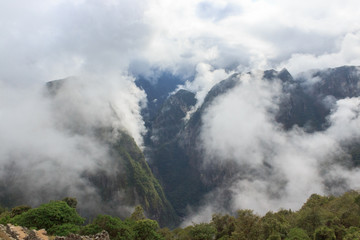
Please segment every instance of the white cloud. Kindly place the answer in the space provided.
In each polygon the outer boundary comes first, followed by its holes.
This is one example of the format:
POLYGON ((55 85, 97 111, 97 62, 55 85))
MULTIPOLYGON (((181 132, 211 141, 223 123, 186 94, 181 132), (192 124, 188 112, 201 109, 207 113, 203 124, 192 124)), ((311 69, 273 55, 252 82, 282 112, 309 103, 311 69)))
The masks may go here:
POLYGON ((310 54, 303 54, 297 53, 292 55, 290 59, 281 64, 282 67, 288 67, 289 71, 295 74, 304 71, 312 69, 317 69, 333 67, 337 67, 343 65, 360 65, 360 61, 358 56, 360 55, 360 31, 355 33, 348 33, 342 38, 339 50, 334 52, 325 53, 321 55, 310 54))
MULTIPOLYGON (((79 142, 87 148, 93 156, 101 158, 102 150, 93 153, 92 140, 72 138, 52 126, 52 110, 36 89, 46 81, 72 76, 87 80, 84 94, 79 99, 75 92, 65 96, 75 102, 74 106, 58 106, 60 112, 75 111, 83 120, 88 117, 91 123, 118 124, 127 129, 139 144, 144 127, 139 112, 144 94, 135 87, 127 72, 131 64, 141 62, 137 74, 152 68, 171 70, 178 74, 197 75, 194 82, 188 83, 187 87, 196 91, 200 102, 212 85, 224 78, 234 69, 248 70, 275 67, 286 67, 295 73, 312 68, 332 67, 347 64, 359 64, 360 0, 314 0, 310 1, 264 0, 230 0, 225 2, 220 0, 187 0, 179 1, 157 0, 71 0, 39 1, 14 0, 0 2, 0 87, 1 94, 0 112, 3 147, 3 157, 15 151, 14 145, 25 151, 38 150, 41 155, 54 155, 65 159, 82 154, 76 150, 79 142), (109 100, 117 108, 121 120, 109 123, 99 113, 106 117, 109 113, 103 108, 109 100), (63 147, 70 148, 69 155, 63 152, 63 147), (38 141, 32 141, 35 135, 38 141)), ((256 168, 266 156, 279 170, 281 175, 269 175, 269 179, 259 179, 245 186, 243 181, 234 182, 234 196, 271 186, 265 182, 288 181, 284 191, 290 195, 283 197, 281 203, 298 204, 297 194, 301 191, 303 196, 312 191, 321 192, 323 186, 318 184, 309 185, 311 181, 318 183, 321 179, 315 177, 314 162, 318 163, 326 154, 318 149, 325 145, 337 149, 336 135, 348 139, 352 131, 343 131, 337 123, 346 122, 349 127, 357 127, 357 114, 352 121, 345 116, 352 116, 355 108, 354 99, 338 103, 338 110, 332 114, 333 126, 325 133, 311 136, 301 132, 282 133, 271 120, 268 111, 275 107, 274 93, 279 91, 278 87, 253 80, 243 79, 243 85, 217 101, 207 114, 212 119, 204 123, 209 135, 203 138, 211 154, 225 150, 224 155, 256 168), (299 166, 296 171, 291 165, 299 166), (225 134, 216 136, 220 131, 225 134), (274 153, 276 157, 267 157, 274 153), (291 161, 287 166, 284 161, 291 161), (235 189, 246 189, 239 192, 235 189)), ((238 207, 257 202, 246 198, 239 200, 235 197, 234 206, 238 207)), ((347 179, 350 186, 356 183, 358 172, 352 172, 347 179)), ((275 207, 280 202, 271 200, 267 207, 275 207)), ((37 158, 35 154, 29 163, 37 158)), ((54 161, 62 166, 62 162, 54 161)))
MULTIPOLYGON (((306 133, 301 129, 296 127, 286 132, 275 122, 275 115, 278 104, 278 100, 282 93, 279 82, 261 80, 261 75, 245 75, 239 77, 239 84, 227 93, 216 98, 203 116, 203 124, 200 138, 205 151, 204 164, 221 164, 225 162, 235 162, 239 168, 238 175, 232 176, 231 181, 220 187, 213 192, 226 191, 231 193, 229 210, 234 211, 238 209, 251 209, 260 214, 264 214, 271 209, 276 211, 281 208, 297 210, 312 193, 325 194, 338 194, 350 189, 359 189, 360 168, 347 168, 345 160, 348 156, 344 153, 343 145, 360 138, 359 127, 360 121, 359 114, 360 98, 338 100, 329 118, 330 127, 324 132, 306 133)), ((190 215, 186 222, 198 220, 205 221, 204 217, 209 209, 216 209, 219 199, 215 196, 223 196, 211 194, 206 199, 209 206, 205 206, 196 214, 190 215)))

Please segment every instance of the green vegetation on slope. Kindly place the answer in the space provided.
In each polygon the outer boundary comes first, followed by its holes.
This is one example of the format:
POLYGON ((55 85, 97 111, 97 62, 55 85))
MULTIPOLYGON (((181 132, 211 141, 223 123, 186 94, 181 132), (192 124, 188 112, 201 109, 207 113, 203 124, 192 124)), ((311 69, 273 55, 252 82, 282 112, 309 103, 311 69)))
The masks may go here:
POLYGON ((277 212, 269 212, 263 216, 259 216, 251 210, 238 210, 235 216, 218 214, 213 215, 211 222, 195 224, 184 228, 179 228, 172 230, 165 228, 160 229, 158 224, 155 220, 146 219, 140 206, 136 207, 132 215, 124 220, 119 218, 106 215, 99 215, 88 225, 82 225, 83 219, 77 214, 75 209, 71 207, 64 201, 52 201, 37 208, 29 209, 14 216, 10 216, 12 211, 5 211, 0 216, 0 223, 11 223, 34 228, 45 228, 50 234, 65 235, 72 233, 77 233, 85 235, 94 234, 104 230, 108 232, 111 239, 139 239, 148 240, 152 239, 181 240, 191 239, 204 240, 216 239, 251 240, 311 240, 341 240, 360 239, 360 193, 356 191, 351 191, 337 197, 332 196, 328 197, 312 194, 302 208, 295 212, 291 210, 281 210, 277 212))
POLYGON ((177 219, 174 210, 166 198, 161 186, 152 173, 147 163, 146 162, 143 154, 134 141, 129 135, 123 134, 119 141, 113 146, 116 151, 121 157, 125 164, 127 174, 128 188, 135 188, 138 198, 145 211, 149 214, 151 218, 158 219, 162 225, 166 223, 171 225, 176 223, 177 219))

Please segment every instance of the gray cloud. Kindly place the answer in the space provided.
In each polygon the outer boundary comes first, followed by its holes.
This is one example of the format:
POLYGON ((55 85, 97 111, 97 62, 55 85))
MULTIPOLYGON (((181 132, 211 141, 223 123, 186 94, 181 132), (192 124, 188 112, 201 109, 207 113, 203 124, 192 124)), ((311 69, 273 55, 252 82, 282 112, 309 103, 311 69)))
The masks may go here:
POLYGON ((217 4, 213 2, 209 1, 203 1, 198 4, 196 10, 197 10, 197 14, 200 18, 209 19, 214 21, 218 21, 233 15, 237 15, 237 14, 241 13, 241 9, 236 5, 232 3, 223 3, 217 4))
POLYGON ((145 100, 145 94, 135 86, 134 79, 128 76, 108 75, 95 76, 91 75, 66 79, 55 96, 48 96, 45 86, 41 83, 20 89, 16 86, 2 84, 0 91, 0 129, 1 133, 0 164, 1 193, 0 197, 4 204, 18 205, 23 204, 37 205, 44 202, 69 196, 76 197, 80 203, 82 213, 88 215, 110 212, 115 212, 120 215, 125 216, 131 212, 131 206, 127 206, 126 195, 121 192, 114 193, 115 197, 104 204, 100 193, 84 174, 101 171, 105 171, 110 177, 123 171, 109 154, 109 143, 119 138, 119 130, 129 133, 141 147, 142 141, 142 135, 145 130, 143 121, 140 113, 142 104, 140 101, 145 100), (112 129, 106 136, 98 137, 99 131, 104 134, 104 129, 112 129))
POLYGON ((328 119, 330 127, 322 132, 306 133, 300 128, 296 127, 289 131, 284 131, 275 120, 275 115, 282 92, 280 82, 261 80, 262 74, 250 75, 246 74, 239 77, 239 84, 226 94, 217 98, 208 109, 202 120, 201 142, 205 151, 205 169, 208 164, 215 164, 234 163, 238 166, 239 172, 212 193, 204 200, 205 204, 198 212, 190 214, 189 218, 185 221, 185 225, 193 221, 207 221, 211 218, 211 214, 219 210, 233 212, 237 209, 254 209, 258 214, 263 214, 270 210, 277 210, 281 208, 297 210, 312 193, 325 194, 338 194, 350 189, 359 189, 360 172, 358 168, 350 168, 347 161, 349 156, 345 153, 344 146, 359 139, 360 135, 358 130, 360 122, 359 114, 360 98, 347 98, 336 102, 328 119), (230 202, 224 206, 223 199, 226 192, 230 202))
MULTIPOLYGON (((101 159, 107 159, 106 148, 87 133, 88 128, 98 124, 126 129, 141 145, 141 135, 144 129, 140 113, 144 93, 135 87, 132 78, 128 76, 129 66, 132 73, 150 75, 157 71, 167 70, 190 77, 198 73, 197 79, 187 87, 198 92, 198 99, 202 98, 210 86, 235 69, 243 71, 274 67, 286 67, 295 73, 312 68, 330 67, 347 64, 359 64, 359 14, 360 2, 356 0, 334 1, 317 0, 312 2, 279 0, 271 1, 221 1, 185 0, 176 2, 165 0, 76 0, 36 1, 15 0, 0 2, 0 65, 0 96, 1 164, 11 158, 18 161, 2 165, 2 173, 15 183, 19 177, 5 175, 9 168, 27 169, 22 176, 33 172, 37 174, 27 176, 28 181, 17 184, 37 184, 41 175, 53 189, 66 189, 71 193, 83 188, 84 184, 78 177, 81 170, 91 168, 101 159), (52 102, 43 97, 40 90, 46 81, 63 78, 74 75, 78 80, 52 102), (74 125, 86 133, 72 135, 66 130, 74 125), (65 174, 67 181, 55 177, 59 171, 65 174), (108 107, 109 103, 118 114, 118 118, 114 117, 108 107), (71 101, 74 105, 63 105, 64 101, 71 101), (70 117, 75 118, 75 122, 67 121, 70 117), (84 92, 76 92, 79 87, 84 92)), ((327 191, 323 181, 343 177, 349 188, 354 186, 358 177, 358 170, 349 170, 337 164, 332 164, 327 173, 319 173, 319 166, 331 157, 341 153, 340 142, 353 137, 354 131, 350 130, 357 126, 356 99, 338 101, 330 120, 333 126, 325 132, 309 136, 299 128, 284 134, 274 122, 272 114, 276 109, 278 86, 251 79, 242 78, 243 84, 216 102, 206 115, 203 134, 204 146, 210 156, 236 160, 236 164, 244 164, 259 173, 265 173, 263 178, 252 176, 245 179, 235 179, 227 191, 233 194, 232 207, 257 207, 259 212, 275 208, 281 204, 285 207, 296 207, 307 193, 327 191), (261 164, 265 160, 274 166, 275 172, 267 169, 261 164), (284 193, 280 198, 271 198, 273 192, 284 193), (340 123, 345 123, 350 127, 343 131, 340 123), (268 202, 253 201, 264 197, 268 202), (333 149, 330 153, 324 150, 333 149)))

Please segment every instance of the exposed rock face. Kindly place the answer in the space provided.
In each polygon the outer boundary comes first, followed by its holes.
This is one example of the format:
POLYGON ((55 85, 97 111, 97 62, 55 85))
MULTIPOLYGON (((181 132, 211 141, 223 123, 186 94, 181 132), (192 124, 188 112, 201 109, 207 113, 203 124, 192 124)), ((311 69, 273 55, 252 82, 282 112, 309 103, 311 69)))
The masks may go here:
POLYGON ((0 238, 7 240, 48 240, 49 238, 45 229, 38 230, 30 230, 24 227, 11 225, 12 224, 8 224, 6 225, 8 226, 0 225, 0 238))
MULTIPOLYGON (((11 225, 12 224, 7 224, 7 226, 1 225, 0 226, 0 239, 9 240, 49 240, 49 236, 47 234, 46 230, 43 229, 39 230, 30 230, 24 227, 11 225)), ((65 237, 56 236, 53 240, 110 240, 109 235, 107 231, 103 230, 103 231, 94 235, 84 236, 79 235, 75 234, 70 234, 69 236, 65 237)))
POLYGON ((55 237, 55 239, 53 240, 110 240, 109 235, 107 231, 103 230, 103 231, 97 234, 88 236, 82 236, 75 234, 70 234, 69 236, 65 237, 55 237))
MULTIPOLYGON (((87 218, 93 218, 99 214, 110 214, 125 218, 130 215, 133 207, 140 204, 149 218, 157 220, 161 226, 177 225, 178 220, 171 205, 165 196, 162 187, 152 173, 141 150, 137 145, 134 139, 125 130, 115 127, 107 122, 103 123, 98 122, 89 124, 84 122, 85 116, 78 107, 72 109, 73 101, 66 96, 74 91, 74 96, 82 96, 82 85, 72 83, 79 80, 75 78, 67 78, 46 83, 45 94, 51 104, 51 119, 59 132, 64 133, 70 138, 80 139, 79 144, 91 142, 90 147, 79 147, 85 155, 98 148, 101 153, 101 157, 89 157, 89 164, 85 158, 77 163, 74 157, 74 163, 77 167, 76 176, 71 175, 82 184, 74 184, 69 180, 60 187, 39 187, 33 184, 28 187, 18 182, 26 182, 27 173, 18 162, 24 161, 18 155, 9 157, 6 174, 13 177, 2 176, 6 181, 0 181, 0 205, 10 208, 25 203, 35 206, 40 203, 69 196, 73 196, 84 204, 79 204, 78 210, 81 215, 87 218), (62 119, 67 119, 65 123, 62 119)), ((42 162, 63 161, 57 156, 48 157, 44 155, 35 157, 42 162)), ((106 107, 116 121, 121 119, 110 103, 106 107)))
MULTIPOLYGON (((243 170, 238 166, 230 161, 225 164, 216 164, 223 161, 213 161, 204 167, 203 163, 204 157, 199 139, 203 123, 202 117, 207 110, 218 98, 227 93, 237 86, 241 85, 240 73, 235 73, 228 78, 215 85, 208 93, 203 103, 187 122, 181 121, 186 115, 186 111, 193 103, 186 104, 181 96, 192 94, 183 90, 172 95, 166 100, 152 123, 152 140, 148 146, 152 149, 150 156, 152 169, 163 185, 168 198, 173 205, 178 215, 185 216, 188 205, 195 206, 199 204, 204 195, 220 186, 225 185, 232 181, 232 178, 244 175, 243 170)), ((344 66, 338 68, 319 70, 307 72, 295 78, 285 69, 280 71, 268 70, 263 72, 263 80, 280 84, 282 92, 279 96, 278 111, 274 113, 274 120, 283 127, 284 131, 288 131, 296 125, 308 132, 322 131, 328 127, 327 118, 336 100, 348 97, 360 97, 360 74, 359 67, 344 66)), ((360 156, 357 146, 352 146, 354 154, 350 151, 354 161, 358 164, 360 156)), ((224 202, 223 206, 229 205, 224 202)))

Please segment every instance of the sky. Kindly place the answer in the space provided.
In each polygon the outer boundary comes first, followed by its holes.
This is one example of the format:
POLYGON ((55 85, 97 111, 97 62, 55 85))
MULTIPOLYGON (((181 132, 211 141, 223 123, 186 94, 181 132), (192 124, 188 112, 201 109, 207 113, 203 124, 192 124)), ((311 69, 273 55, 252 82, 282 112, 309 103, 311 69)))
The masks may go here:
POLYGON ((358 56, 360 52, 360 21, 357 13, 360 3, 355 0, 338 1, 334 0, 295 1, 277 0, 237 0, 221 1, 186 0, 177 2, 162 0, 71 0, 34 1, 17 0, 0 2, 0 26, 2 33, 0 42, 1 62, 0 78, 2 82, 21 84, 28 84, 38 81, 42 82, 87 73, 103 73, 114 72, 121 74, 129 72, 136 74, 151 74, 154 69, 166 69, 178 74, 194 73, 198 63, 210 64, 214 67, 227 69, 278 68, 286 67, 293 73, 313 68, 333 67, 348 64, 359 64, 358 56))
MULTIPOLYGON (((135 86, 134 80, 140 75, 150 77, 159 71, 167 71, 186 79, 195 79, 185 83, 184 87, 195 92, 200 104, 211 87, 234 72, 243 72, 258 69, 278 69, 287 68, 293 75, 315 68, 325 68, 346 65, 360 65, 360 1, 356 0, 295 0, 291 1, 285 0, 184 0, 180 1, 158 0, 14 0, 0 2, 0 132, 1 176, 6 176, 8 160, 13 158, 20 169, 27 169, 24 180, 13 184, 39 184, 39 178, 28 173, 33 172, 40 174, 52 185, 67 190, 71 193, 85 187, 78 175, 85 169, 92 169, 100 159, 107 160, 106 148, 86 133, 87 129, 97 125, 113 127, 128 131, 139 145, 143 144, 142 135, 146 132, 141 115, 141 108, 146 106, 146 93, 135 86), (44 84, 50 80, 69 78, 75 79, 54 101, 50 101, 43 93, 44 84), (66 130, 74 125, 85 128, 82 134, 71 134, 66 130), (65 172, 67 177, 53 179, 57 171, 65 172), (119 117, 113 119, 113 112, 108 110, 109 102, 119 117), (74 122, 69 123, 69 118, 75 118, 74 122), (58 166, 56 171, 50 167, 58 166)), ((201 136, 210 141, 225 121, 212 116, 221 111, 223 116, 228 116, 232 102, 238 103, 251 112, 252 125, 239 128, 236 134, 247 136, 254 146, 262 146, 253 130, 258 128, 261 122, 269 144, 279 145, 275 162, 284 173, 286 169, 280 160, 306 147, 309 141, 337 146, 334 137, 338 133, 336 125, 323 135, 310 136, 295 132, 285 134, 276 130, 263 109, 274 107, 272 102, 263 102, 279 90, 274 86, 264 86, 255 81, 244 89, 236 89, 211 108, 207 114, 204 128, 210 136, 201 136), (253 97, 249 92, 258 92, 253 97), (277 136, 275 144, 272 136, 277 136)), ((239 189, 244 188, 244 181, 238 181, 232 185, 234 207, 248 206, 252 199, 238 199, 239 189)), ((247 150, 247 145, 231 146, 231 123, 221 136, 230 147, 247 150)), ((261 179, 245 186, 254 186, 245 191, 267 188, 266 181, 278 180, 276 179, 261 179)), ((346 117, 346 108, 356 108, 356 98, 345 102, 338 103, 346 117)), ((311 152, 305 157, 304 172, 311 168, 314 156, 311 152)), ((297 192, 281 200, 291 202, 298 196, 297 192)), ((219 154, 227 150, 227 146, 218 145, 219 154)), ((233 118, 235 124, 243 116, 241 112, 233 118)), ((333 122, 343 119, 334 113, 333 122)), ((212 142, 204 142, 204 146, 214 147, 212 142)), ((87 194, 94 190, 88 186, 87 194)), ((348 180, 355 182, 356 178, 348 180)))

